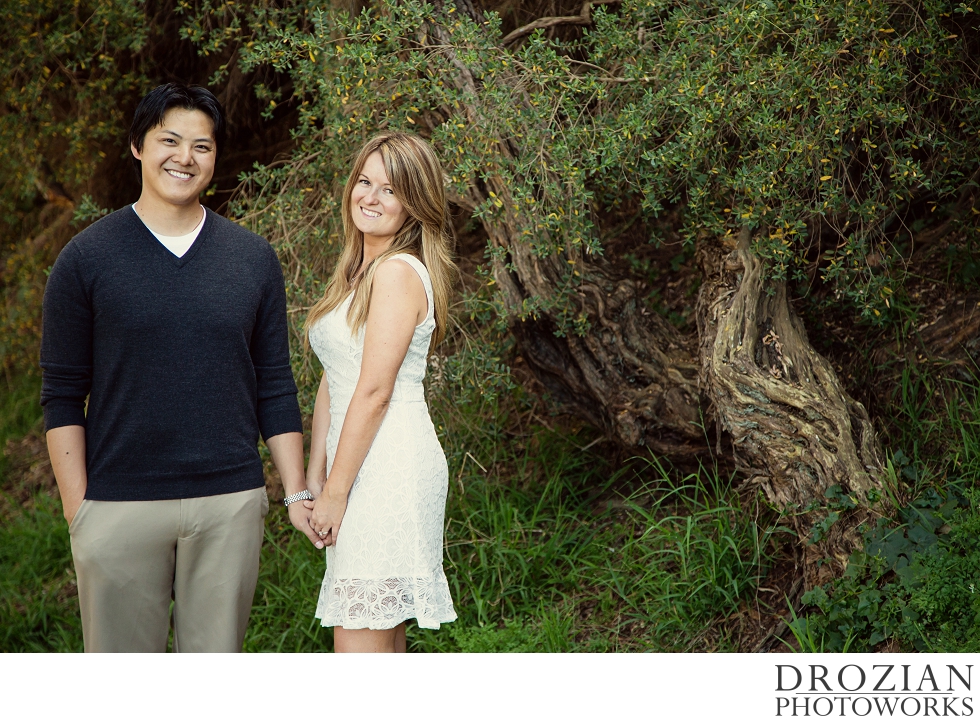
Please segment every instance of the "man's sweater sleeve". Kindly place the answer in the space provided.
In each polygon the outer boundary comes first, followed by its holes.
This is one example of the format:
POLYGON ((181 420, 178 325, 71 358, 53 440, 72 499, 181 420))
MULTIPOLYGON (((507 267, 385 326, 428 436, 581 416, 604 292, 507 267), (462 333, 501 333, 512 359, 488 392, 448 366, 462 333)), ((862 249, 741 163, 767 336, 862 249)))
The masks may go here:
POLYGON ((257 418, 262 437, 266 440, 280 434, 290 432, 302 432, 302 420, 297 400, 297 390, 290 365, 285 288, 281 266, 275 253, 269 246, 269 269, 263 299, 259 308, 255 327, 252 334, 250 350, 256 377, 257 403, 257 418))
POLYGON ((44 410, 45 430, 72 425, 85 425, 85 400, 90 391, 92 378, 93 320, 91 304, 80 272, 81 256, 76 245, 70 242, 61 253, 53 266, 44 292, 41 355, 42 381, 41 404, 44 410))

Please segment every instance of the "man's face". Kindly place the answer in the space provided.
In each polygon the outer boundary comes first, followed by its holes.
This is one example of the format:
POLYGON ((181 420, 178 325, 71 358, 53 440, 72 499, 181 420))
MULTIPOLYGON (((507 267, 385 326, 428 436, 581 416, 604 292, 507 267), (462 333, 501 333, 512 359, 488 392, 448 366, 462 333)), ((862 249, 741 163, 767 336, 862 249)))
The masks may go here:
POLYGON ((211 119, 201 111, 175 108, 167 112, 162 123, 148 131, 144 139, 142 152, 132 146, 132 154, 142 162, 143 197, 173 205, 197 204, 199 197, 209 184, 213 174, 216 155, 216 148, 211 119))

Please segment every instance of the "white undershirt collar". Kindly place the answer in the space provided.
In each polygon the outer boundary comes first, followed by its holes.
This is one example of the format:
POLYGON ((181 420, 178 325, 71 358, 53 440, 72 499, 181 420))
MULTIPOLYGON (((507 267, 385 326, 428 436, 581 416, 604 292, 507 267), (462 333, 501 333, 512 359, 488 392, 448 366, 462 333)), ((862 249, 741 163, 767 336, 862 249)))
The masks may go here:
MULTIPOLYGON (((206 211, 202 205, 204 213, 200 222, 194 230, 187 234, 178 236, 172 236, 162 235, 147 227, 147 228, 161 244, 177 257, 180 258, 186 253, 193 244, 202 229, 207 217, 206 211)), ((132 207, 139 217, 135 202, 132 207)), ((140 221, 147 225, 140 216, 140 221)))

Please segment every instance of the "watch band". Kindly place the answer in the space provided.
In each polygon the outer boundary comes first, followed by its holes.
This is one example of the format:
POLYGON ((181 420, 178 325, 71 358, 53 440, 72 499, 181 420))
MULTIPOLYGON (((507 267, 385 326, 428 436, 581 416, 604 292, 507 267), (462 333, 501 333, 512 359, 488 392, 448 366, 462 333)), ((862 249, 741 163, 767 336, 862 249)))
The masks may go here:
POLYGON ((288 507, 291 504, 297 501, 304 500, 314 500, 314 497, 309 490, 303 490, 288 496, 283 499, 284 506, 288 507))

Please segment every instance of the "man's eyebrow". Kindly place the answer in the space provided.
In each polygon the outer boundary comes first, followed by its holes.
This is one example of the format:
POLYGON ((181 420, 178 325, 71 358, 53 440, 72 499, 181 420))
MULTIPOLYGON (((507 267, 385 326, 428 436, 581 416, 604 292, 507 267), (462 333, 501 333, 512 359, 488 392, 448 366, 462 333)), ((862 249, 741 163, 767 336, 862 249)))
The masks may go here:
MULTIPOLYGON (((205 142, 210 143, 214 143, 213 138, 209 137, 204 137, 195 139, 194 143, 205 142)), ((183 138, 180 134, 174 131, 167 129, 162 129, 162 132, 174 136, 179 139, 183 138)))

